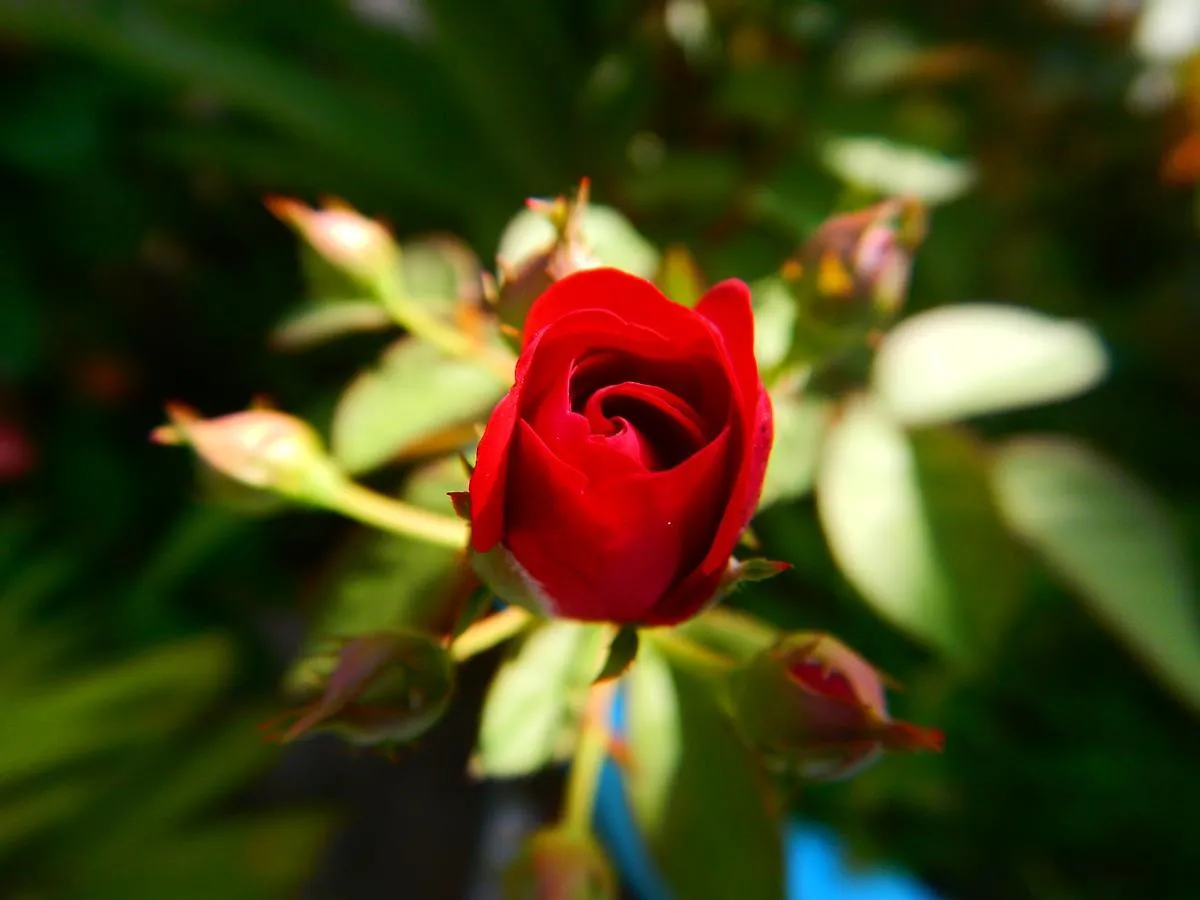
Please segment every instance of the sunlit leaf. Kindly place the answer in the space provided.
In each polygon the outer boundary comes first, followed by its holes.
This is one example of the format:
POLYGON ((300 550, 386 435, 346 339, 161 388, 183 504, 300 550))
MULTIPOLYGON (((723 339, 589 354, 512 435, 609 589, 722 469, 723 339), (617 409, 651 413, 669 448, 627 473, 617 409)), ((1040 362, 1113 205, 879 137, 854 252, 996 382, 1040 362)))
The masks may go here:
POLYGON ((384 330, 393 324, 386 310, 376 302, 368 300, 348 300, 344 301, 308 303, 292 312, 276 326, 270 337, 274 346, 283 350, 300 350, 351 333, 384 330))
POLYGON ((1089 606, 1101 620, 1171 689, 1200 711, 1200 624, 1194 578, 1184 551, 1163 507, 1143 486, 1089 450, 1063 438, 1018 439, 1002 447, 994 457, 993 480, 1001 508, 1010 525, 1089 606))
POLYGON ((784 896, 780 812, 764 772, 736 734, 731 721, 719 707, 710 684, 689 672, 675 668, 648 643, 628 677, 628 746, 630 758, 627 781, 631 805, 638 825, 675 895, 680 898, 736 898, 747 900, 777 900, 784 896))
POLYGON ((673 245, 666 248, 654 278, 655 283, 666 296, 676 302, 689 307, 694 307, 704 293, 705 283, 702 273, 688 249, 682 245, 673 245))
POLYGON ((894 416, 908 424, 929 424, 1067 398, 1088 390, 1102 379, 1107 369, 1106 351, 1093 329, 1081 323, 1057 320, 1031 310, 995 304, 965 304, 939 308, 916 314, 888 333, 876 358, 872 375, 873 387, 894 416))
POLYGON ((752 292, 755 323, 755 354, 761 370, 769 372, 786 358, 790 347, 797 314, 795 302, 781 278, 773 277, 755 282, 752 292))
POLYGON ((445 357, 436 347, 408 337, 394 344, 384 355, 378 366, 363 373, 347 388, 338 405, 332 424, 331 449, 335 459, 351 473, 373 469, 449 426, 485 419, 502 392, 495 378, 482 367, 470 361, 445 357))
POLYGON ((544 625, 524 640, 514 655, 505 661, 493 680, 485 702, 473 768, 482 775, 501 778, 528 775, 571 753, 588 688, 599 670, 604 645, 602 629, 562 620, 544 625))
MULTIPOLYGON (((598 262, 606 266, 612 266, 645 278, 652 278, 659 263, 659 253, 633 226, 621 213, 609 207, 590 204, 583 211, 581 232, 584 245, 598 262)), ((527 259, 546 249, 554 243, 556 234, 554 226, 545 216, 527 208, 513 218, 502 235, 497 253, 498 258, 511 261, 527 259)))
POLYGON ((824 398, 789 391, 773 394, 775 437, 769 459, 759 506, 763 508, 777 502, 804 496, 811 488, 823 439, 832 413, 831 405, 824 398))
POLYGON ((929 150, 900 144, 878 137, 863 136, 826 139, 821 148, 821 158, 826 167, 845 182, 885 195, 911 195, 929 204, 945 203, 962 195, 974 185, 978 174, 971 162, 948 158, 929 150))
POLYGON ((956 430, 934 428, 909 437, 868 397, 853 400, 828 437, 817 477, 818 512, 834 558, 846 576, 872 606, 898 626, 960 660, 973 659, 980 648, 989 646, 1020 593, 1018 558, 999 521, 987 484, 982 451, 956 430))

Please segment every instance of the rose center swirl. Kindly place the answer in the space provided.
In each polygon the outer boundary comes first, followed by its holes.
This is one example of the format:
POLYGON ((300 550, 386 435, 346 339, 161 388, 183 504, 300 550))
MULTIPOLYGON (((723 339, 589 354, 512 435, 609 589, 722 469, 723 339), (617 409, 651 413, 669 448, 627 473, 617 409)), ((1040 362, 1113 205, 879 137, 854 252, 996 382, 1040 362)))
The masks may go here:
POLYGON ((592 355, 578 362, 572 374, 570 388, 572 410, 585 416, 592 434, 606 439, 609 444, 652 472, 673 468, 704 447, 711 438, 701 413, 674 387, 680 387, 689 393, 696 393, 695 379, 675 368, 651 361, 630 358, 620 354, 605 353, 592 355))

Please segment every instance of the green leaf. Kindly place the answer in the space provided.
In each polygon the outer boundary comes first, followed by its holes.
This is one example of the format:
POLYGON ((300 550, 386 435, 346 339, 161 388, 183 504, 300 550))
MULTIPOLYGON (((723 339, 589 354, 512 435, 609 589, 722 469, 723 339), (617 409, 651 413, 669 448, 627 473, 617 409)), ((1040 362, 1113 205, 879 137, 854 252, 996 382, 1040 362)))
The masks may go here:
POLYGON ((796 303, 781 279, 775 276, 755 282, 752 290, 755 325, 755 354, 761 371, 770 372, 782 363, 789 353, 797 316, 796 303))
POLYGON ((678 900, 701 900, 736 897, 740 900, 780 900, 784 895, 780 811, 763 771, 737 735, 730 720, 719 707, 710 684, 691 673, 674 667, 648 643, 628 677, 628 740, 631 759, 627 782, 634 818, 678 900))
POLYGON ((689 250, 684 245, 670 245, 664 252, 653 281, 665 295, 672 300, 687 307, 694 307, 705 292, 705 281, 702 273, 689 250))
POLYGON ((887 335, 875 361, 872 376, 873 388, 896 418, 908 424, 931 424, 1068 398, 1090 389, 1103 378, 1108 367, 1104 347, 1093 329, 1082 323, 1059 320, 1019 307, 980 303, 949 306, 923 312, 904 321, 887 335))
POLYGON ((308 302, 289 313, 275 328, 271 335, 271 343, 278 349, 288 351, 304 349, 344 335, 359 332, 385 330, 393 325, 392 319, 382 306, 371 300, 343 300, 339 301, 308 302))
POLYGON ((760 509, 781 501, 803 497, 811 489, 823 440, 827 431, 832 411, 830 403, 824 398, 789 390, 772 393, 774 412, 775 436, 768 463, 759 505, 760 509))
POLYGON ((352 382, 339 401, 332 423, 331 448, 334 458, 351 473, 373 469, 447 428, 485 418, 504 390, 487 370, 471 361, 449 358, 427 343, 406 337, 387 350, 378 366, 365 372, 352 382))
POLYGON ((961 661, 976 660, 980 650, 994 643, 1002 623, 1020 597, 1020 559, 1003 529, 988 488, 982 450, 957 431, 942 427, 908 436, 868 397, 853 400, 828 437, 817 479, 818 512, 834 558, 849 580, 876 610, 902 628, 961 661))
POLYGON ((930 204, 945 203, 962 195, 971 189, 977 180, 976 167, 969 161, 949 158, 930 150, 915 146, 900 144, 882 137, 862 136, 830 138, 820 146, 820 158, 825 167, 844 182, 883 195, 910 195, 930 204))
POLYGON ((572 750, 588 688, 597 672, 603 648, 604 629, 561 620, 550 622, 530 634, 497 672, 486 698, 473 768, 483 776, 504 778, 528 775, 559 759, 565 758, 572 750))
POLYGON ((1171 690, 1200 712, 1200 624, 1197 614, 1195 582, 1185 552, 1163 508, 1150 492, 1123 472, 1084 447, 1062 438, 1030 438, 1013 441, 996 452, 992 474, 998 501, 1011 527, 1090 608, 1171 690))
MULTIPOLYGON (((580 230, 583 244, 600 264, 615 267, 645 278, 652 278, 659 265, 659 252, 633 226, 621 213, 609 207, 590 204, 583 210, 580 230)), ((525 208, 510 221, 500 240, 497 257, 510 262, 528 259, 548 249, 556 240, 555 228, 546 215, 525 208)))
MULTIPOLYGON (((329 639, 399 628, 423 629, 438 632, 450 627, 458 611, 447 607, 447 581, 460 552, 366 528, 343 555, 331 577, 321 613, 313 630, 309 649, 320 647, 329 639)), ((457 459, 444 459, 420 469, 409 478, 402 498, 416 506, 436 512, 446 512, 449 506, 448 491, 465 489, 465 475, 457 459)))
POLYGON ((604 665, 594 680, 597 683, 610 680, 619 677, 632 665, 637 656, 639 648, 639 639, 636 627, 625 626, 617 631, 609 645, 604 665))

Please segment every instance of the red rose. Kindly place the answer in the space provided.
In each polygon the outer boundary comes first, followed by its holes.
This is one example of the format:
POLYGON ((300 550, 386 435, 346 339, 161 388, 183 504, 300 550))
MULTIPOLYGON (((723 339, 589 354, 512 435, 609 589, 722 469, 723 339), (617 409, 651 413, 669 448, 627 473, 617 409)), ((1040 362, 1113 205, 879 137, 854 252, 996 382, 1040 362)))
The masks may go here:
POLYGON ((694 310, 670 301, 650 282, 612 268, 581 271, 557 281, 534 302, 527 319, 513 388, 494 410, 481 441, 469 489, 473 548, 479 570, 504 596, 517 588, 549 614, 573 619, 668 625, 693 615, 715 596, 737 540, 756 508, 772 438, 772 412, 753 353, 753 320, 748 287, 738 280, 725 281, 709 290, 694 310))

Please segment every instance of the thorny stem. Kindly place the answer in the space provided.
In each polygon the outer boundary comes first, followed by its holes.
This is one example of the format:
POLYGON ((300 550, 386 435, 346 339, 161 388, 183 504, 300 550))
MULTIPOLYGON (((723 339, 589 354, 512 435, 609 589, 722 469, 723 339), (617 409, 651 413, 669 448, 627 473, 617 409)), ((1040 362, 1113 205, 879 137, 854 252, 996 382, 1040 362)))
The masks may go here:
POLYGON ((450 646, 450 654, 456 662, 461 662, 487 650, 518 634, 533 624, 535 617, 524 608, 510 606, 505 609, 474 623, 455 639, 450 646))
POLYGON ((577 747, 568 778, 563 818, 563 827, 582 836, 590 833, 596 797, 603 765, 611 744, 611 712, 617 682, 612 680, 592 685, 590 689, 587 707, 581 726, 577 747))
POLYGON ((327 506, 349 517, 391 533, 420 540, 437 545, 460 549, 466 546, 468 535, 468 525, 450 516, 439 515, 377 493, 355 482, 348 481, 332 493, 327 506))

